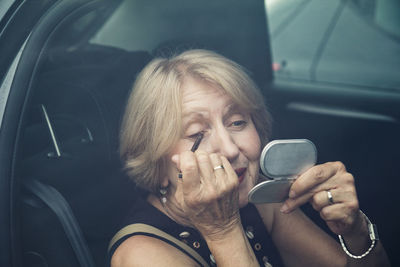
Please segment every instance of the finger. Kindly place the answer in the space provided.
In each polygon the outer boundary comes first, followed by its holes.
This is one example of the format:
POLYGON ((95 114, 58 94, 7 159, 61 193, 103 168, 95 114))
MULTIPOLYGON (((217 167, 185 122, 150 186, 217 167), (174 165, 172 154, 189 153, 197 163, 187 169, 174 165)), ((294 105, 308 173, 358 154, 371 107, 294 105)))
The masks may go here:
POLYGON ((202 150, 197 150, 197 151, 193 153, 195 154, 197 161, 199 169, 201 182, 202 184, 207 185, 215 184, 215 179, 213 167, 211 160, 208 153, 202 150))
POLYGON ((335 189, 331 189, 329 190, 325 190, 318 192, 314 194, 310 201, 313 207, 316 211, 320 211, 323 208, 329 205, 336 204, 343 202, 343 196, 339 194, 339 190, 335 189))
MULTIPOLYGON (((319 212, 323 208, 331 204, 329 200, 327 191, 320 191, 313 195, 312 200, 311 198, 310 202, 315 210, 319 212)), ((333 195, 334 194, 333 190, 330 190, 330 191, 334 200, 333 195)))
POLYGON ((238 196, 239 198, 237 187, 238 189, 239 184, 239 180, 235 171, 230 163, 225 156, 221 156, 222 165, 224 166, 225 177, 223 178, 224 190, 225 194, 231 194, 233 195, 236 202, 234 203, 238 204, 238 196))
MULTIPOLYGON (((296 180, 293 184, 290 190, 289 197, 291 198, 295 198, 309 191, 319 185, 322 184, 332 177, 337 173, 339 168, 338 164, 334 163, 326 163, 321 165, 317 165, 311 168, 304 173, 300 176, 296 180)), ((330 187, 326 187, 327 190, 330 187)))
POLYGON ((341 203, 334 205, 328 205, 321 209, 320 213, 320 217, 325 221, 341 221, 345 219, 346 217, 346 211, 345 213, 346 208, 345 204, 341 203))
POLYGON ((200 181, 200 176, 196 157, 195 157, 194 153, 193 153, 189 151, 185 151, 181 153, 180 158, 180 166, 183 177, 182 181, 182 185, 183 193, 187 194, 194 191, 199 189, 200 181))
POLYGON ((213 172, 217 182, 220 182, 225 180, 226 175, 224 167, 222 163, 221 157, 217 154, 215 153, 213 153, 209 155, 211 163, 213 167, 213 172))
POLYGON ((288 198, 284 203, 280 210, 284 213, 289 213, 302 205, 306 203, 312 198, 315 193, 314 191, 311 191, 307 193, 300 196, 296 198, 288 198))
POLYGON ((228 161, 226 158, 220 155, 216 154, 211 154, 210 157, 212 160, 214 168, 214 173, 216 181, 216 188, 218 189, 218 193, 222 198, 222 196, 226 196, 227 194, 231 194, 235 186, 234 180, 232 178, 228 173, 232 173, 232 168, 228 161), (228 168, 229 169, 225 170, 225 165, 227 169, 228 168), (222 166, 222 168, 219 167, 222 166))
POLYGON ((327 183, 323 183, 325 184, 318 185, 310 189, 307 192, 300 195, 294 198, 288 198, 285 202, 281 209, 282 212, 287 213, 288 213, 299 207, 304 204, 312 200, 315 195, 319 195, 320 198, 322 198, 322 195, 325 191, 325 195, 326 197, 326 192, 328 189, 330 185, 327 183))
POLYGON ((227 181, 229 181, 229 183, 237 184, 238 186, 239 182, 239 181, 236 173, 232 166, 226 157, 222 156, 221 157, 222 165, 224 166, 224 170, 227 176, 227 181))
POLYGON ((344 203, 340 203, 338 204, 326 206, 320 211, 320 216, 324 221, 329 222, 340 222, 346 224, 352 224, 353 221, 356 213, 357 212, 344 203))
POLYGON ((322 209, 320 213, 320 217, 325 221, 332 232, 336 234, 344 234, 349 232, 353 227, 357 219, 359 219, 359 210, 355 210, 349 209, 349 207, 343 203, 340 204, 328 206, 322 209))
POLYGON ((342 188, 325 189, 325 185, 319 185, 311 190, 311 191, 297 198, 292 199, 290 198, 286 200, 282 208, 282 212, 288 213, 309 201, 315 210, 318 211, 329 205, 336 205, 334 204, 345 203, 351 206, 357 206, 358 209, 358 201, 356 193, 354 187, 344 189, 342 188), (327 191, 330 191, 332 198, 333 204, 329 200, 327 191))
POLYGON ((222 165, 224 166, 225 175, 224 182, 225 188, 225 192, 231 192, 236 190, 239 186, 239 180, 235 171, 227 158, 223 156, 221 156, 222 165))

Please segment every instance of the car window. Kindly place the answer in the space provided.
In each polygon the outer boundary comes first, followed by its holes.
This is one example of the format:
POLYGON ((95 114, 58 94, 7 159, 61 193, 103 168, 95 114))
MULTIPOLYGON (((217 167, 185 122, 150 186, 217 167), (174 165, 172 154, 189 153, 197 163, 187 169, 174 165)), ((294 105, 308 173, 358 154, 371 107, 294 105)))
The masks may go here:
POLYGON ((14 0, 4 0, 0 1, 0 20, 2 19, 5 14, 12 4, 13 4, 14 0))
POLYGON ((25 43, 21 48, 14 60, 7 73, 3 81, 0 86, 0 129, 1 129, 3 117, 9 93, 12 83, 17 66, 23 50, 25 46, 25 43))
POLYGON ((276 78, 290 79, 371 87, 375 90, 387 90, 400 89, 400 36, 400 2, 396 0, 380 1, 371 0, 331 1, 305 0, 290 0, 286 1, 266 0, 268 19, 271 36, 273 64, 274 73, 276 78))
POLYGON ((155 0, 151 1, 123 1, 113 14, 93 36, 90 40, 91 44, 115 47, 129 51, 145 50, 156 56, 177 51, 167 51, 171 49, 204 48, 219 52, 241 64, 251 73, 258 84, 263 84, 271 79, 269 65, 269 46, 265 35, 259 33, 266 33, 265 15, 262 1, 194 1, 176 0, 172 1, 155 0), (229 5, 229 10, 225 7, 229 5))

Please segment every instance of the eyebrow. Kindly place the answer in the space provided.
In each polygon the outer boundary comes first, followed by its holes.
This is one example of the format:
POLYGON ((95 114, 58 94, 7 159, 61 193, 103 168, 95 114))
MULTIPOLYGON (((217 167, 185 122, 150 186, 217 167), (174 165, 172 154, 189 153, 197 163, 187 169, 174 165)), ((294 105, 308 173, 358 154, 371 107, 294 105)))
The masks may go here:
POLYGON ((245 115, 242 113, 245 113, 245 109, 244 109, 241 107, 236 103, 232 102, 228 107, 226 112, 225 113, 223 117, 225 119, 230 116, 234 114, 240 114, 245 115))
MULTIPOLYGON (((201 111, 195 111, 193 112, 185 112, 182 117, 184 121, 187 117, 188 119, 188 120, 184 122, 184 126, 190 125, 191 123, 203 120, 207 119, 206 118, 201 111)), ((225 119, 230 116, 234 114, 241 114, 245 113, 245 110, 236 103, 233 102, 228 105, 227 106, 225 113, 224 111, 223 119, 225 119)))
POLYGON ((205 116, 200 112, 191 112, 193 113, 188 113, 183 115, 182 120, 184 121, 184 125, 189 124, 193 122, 194 122, 206 119, 205 118, 205 116), (184 120, 187 119, 187 121, 184 120))
POLYGON ((201 114, 202 112, 202 110, 196 110, 198 109, 194 110, 190 110, 189 108, 189 110, 182 112, 182 116, 183 118, 191 116, 194 114, 201 114))
POLYGON ((227 106, 227 110, 225 114, 235 113, 236 112, 241 109, 237 103, 233 103, 233 102, 227 106))

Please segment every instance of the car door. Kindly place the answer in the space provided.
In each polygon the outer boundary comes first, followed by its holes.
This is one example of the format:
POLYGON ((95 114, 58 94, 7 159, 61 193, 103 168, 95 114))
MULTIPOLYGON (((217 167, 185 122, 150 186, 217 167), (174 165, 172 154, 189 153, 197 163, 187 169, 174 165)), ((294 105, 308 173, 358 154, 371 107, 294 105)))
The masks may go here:
POLYGON ((107 245, 112 236, 115 225, 136 192, 125 182, 118 183, 113 175, 122 169, 117 159, 118 125, 125 98, 137 71, 153 56, 184 47, 213 49, 237 61, 248 69, 259 84, 265 84, 271 77, 268 69, 269 53, 266 31, 265 14, 262 0, 236 1, 196 1, 176 0, 172 1, 60 0, 40 0, 36 1, 16 1, 10 5, 1 22, 0 43, 1 110, 0 147, 0 245, 0 266, 107 266, 107 245), (43 185, 58 196, 44 202, 31 188, 43 185), (80 231, 78 240, 78 246, 68 239, 80 231), (67 211, 56 216, 56 210, 62 206, 67 211), (72 217, 76 222, 72 228, 67 224, 72 217), (54 209, 52 203, 62 203, 54 209), (82 253, 90 257, 81 257, 82 253))
MULTIPOLYGON (((49 36, 60 24, 64 20, 71 16, 96 8, 103 1, 62 1, 41 0, 37 1, 2 1, 0 6, 1 10, 0 35, 0 149, 0 234, 1 238, 0 245, 0 266, 28 266, 21 256, 26 252, 25 258, 36 254, 31 251, 23 251, 23 234, 21 230, 21 221, 26 225, 33 222, 29 220, 24 221, 21 215, 21 207, 24 202, 21 175, 22 170, 21 165, 22 152, 35 143, 35 138, 27 145, 23 145, 23 137, 26 133, 26 124, 31 113, 30 106, 32 93, 37 76, 35 75, 41 62, 42 54, 49 36)), ((40 260, 33 259, 29 264, 43 264, 40 260)), ((44 236, 39 236, 39 241, 44 236)))
MULTIPOLYGON (((333 81, 327 70, 333 66, 324 57, 337 58, 337 54, 329 55, 320 43, 328 45, 330 28, 334 28, 330 18, 325 20, 320 29, 312 34, 294 30, 299 35, 295 41, 288 39, 293 33, 288 32, 283 42, 275 46, 274 36, 277 32, 290 26, 289 17, 308 17, 314 26, 318 23, 307 14, 321 14, 316 6, 309 5, 314 1, 283 1, 290 9, 280 8, 289 18, 277 13, 282 20, 275 29, 273 20, 268 20, 273 48, 269 49, 269 39, 265 16, 265 10, 272 19, 272 5, 265 7, 262 0, 234 1, 191 1, 183 0, 150 2, 128 0, 125 5, 95 36, 90 31, 76 37, 75 32, 61 31, 59 44, 69 40, 61 38, 69 32, 78 39, 70 43, 89 39, 92 43, 131 50, 147 49, 152 53, 184 44, 199 44, 203 47, 215 50, 237 61, 246 67, 261 88, 275 120, 274 138, 308 138, 317 145, 319 162, 342 160, 356 179, 361 207, 380 228, 381 236, 394 264, 396 260, 394 251, 398 220, 388 211, 382 208, 396 203, 395 189, 398 184, 396 170, 399 127, 399 96, 395 80, 381 88, 380 83, 354 83, 345 78, 333 81), (302 56, 311 54, 306 68, 285 56, 299 47, 302 56), (282 53, 283 59, 275 52, 275 47, 288 48, 282 53), (136 8, 136 17, 125 7, 136 8), (309 42, 301 46, 297 43, 301 38, 309 42), (137 25, 133 35, 131 25, 137 25), (308 38, 319 36, 314 42, 308 38), (126 24, 127 17, 132 19, 126 24)), ((1 117, 0 141, 0 265, 5 266, 21 266, 22 242, 27 233, 21 231, 21 202, 26 204, 21 197, 20 178, 24 146, 23 135, 29 125, 29 107, 38 88, 37 81, 44 59, 54 56, 49 52, 49 37, 56 34, 60 25, 73 13, 87 12, 111 1, 89 0, 60 1, 40 0, 36 1, 14 1, 1 21, 0 44, 1 117)), ((88 96, 78 93, 79 98, 63 98, 70 88, 66 86, 60 94, 45 95, 55 111, 69 101, 81 106, 81 100, 88 96)), ((105 249, 98 239, 105 235, 88 227, 83 231, 90 239, 94 255, 104 264, 105 249)), ((338 17, 345 1, 333 1, 320 17, 331 18, 338 17)), ((68 189, 81 195, 77 198, 85 204, 93 184, 104 190, 109 189, 106 184, 101 185, 97 183, 85 183, 85 190, 68 189)), ((72 254, 64 253, 67 248, 50 244, 38 233, 35 241, 70 259, 72 254)), ((80 63, 84 58, 81 54, 67 53, 58 58, 62 63, 57 67, 70 67, 73 59, 80 63)), ((78 137, 66 141, 85 143, 90 137, 81 138, 81 131, 74 128, 81 123, 68 124, 68 129, 79 133, 78 137)), ((59 178, 61 192, 73 183, 83 182, 59 178)), ((387 74, 383 68, 379 68, 385 77, 393 77, 392 73, 397 71, 395 61, 387 74)), ((89 158, 101 153, 84 154, 84 163, 97 164, 89 158)), ((84 118, 89 122, 96 123, 91 117, 86 118, 87 113, 80 114, 72 113, 73 117, 84 118)), ((91 208, 80 204, 75 211, 82 214, 91 208)), ((109 50, 99 58, 96 50, 91 59, 105 59, 109 50)), ((317 215, 305 207, 308 214, 319 223, 317 215)), ((58 171, 73 169, 69 165, 52 169, 58 171)), ((113 128, 116 121, 112 119, 113 124, 106 124, 104 128, 113 128)), ((51 169, 37 168, 42 174, 51 169)), ((47 227, 43 220, 37 220, 39 225, 47 227)), ((97 205, 100 212, 105 210, 104 206, 97 205)), ((80 177, 87 174, 79 169, 80 177)), ((110 217, 105 211, 101 218, 110 217)), ((79 25, 70 24, 77 31, 79 25)), ((71 46, 69 51, 75 52, 75 46, 71 46)), ((109 205, 106 209, 111 210, 115 206, 109 205)), ((99 199, 105 202, 103 193, 99 199)), ((45 76, 42 82, 50 81, 45 76)), ((121 193, 120 188, 113 194, 121 193)), ((395 59, 396 54, 389 53, 395 59)))
MULTIPOLYGON (((400 50, 399 20, 400 8, 397 1, 310 1, 267 1, 266 5, 268 17, 272 57, 273 81, 266 89, 266 100, 273 114, 275 138, 306 138, 315 142, 318 152, 318 162, 342 161, 354 176, 361 209, 377 224, 381 239, 395 267, 400 263, 395 249, 399 231, 398 226, 400 222, 397 213, 397 189, 399 185, 399 174, 398 170, 400 141, 400 50)), ((311 217, 324 227, 317 214, 307 207, 303 207, 311 217)))
POLYGON ((18 220, 15 211, 15 201, 17 192, 16 181, 12 179, 14 171, 13 166, 14 163, 12 159, 15 155, 15 146, 17 131, 20 121, 22 101, 21 94, 22 92, 12 91, 12 82, 27 39, 32 29, 40 18, 41 14, 47 10, 54 1, 19 1, 2 1, 0 5, 0 90, 0 149, 1 153, 0 162, 0 236, 2 237, 0 243, 0 265, 5 266, 12 266, 12 262, 18 261, 18 245, 16 242, 18 220))

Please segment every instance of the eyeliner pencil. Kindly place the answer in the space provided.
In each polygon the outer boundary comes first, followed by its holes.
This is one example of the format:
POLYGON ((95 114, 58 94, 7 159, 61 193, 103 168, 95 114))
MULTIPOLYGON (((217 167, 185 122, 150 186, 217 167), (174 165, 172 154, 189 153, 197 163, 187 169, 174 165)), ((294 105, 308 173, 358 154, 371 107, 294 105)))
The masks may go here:
POLYGON ((195 152, 199 146, 201 141, 204 136, 204 134, 203 133, 199 133, 191 149, 192 152, 195 152))
MULTIPOLYGON (((199 133, 191 149, 192 152, 195 152, 199 146, 201 141, 204 136, 204 134, 203 133, 199 133)), ((178 176, 178 178, 182 179, 182 173, 183 172, 179 171, 178 176)))

